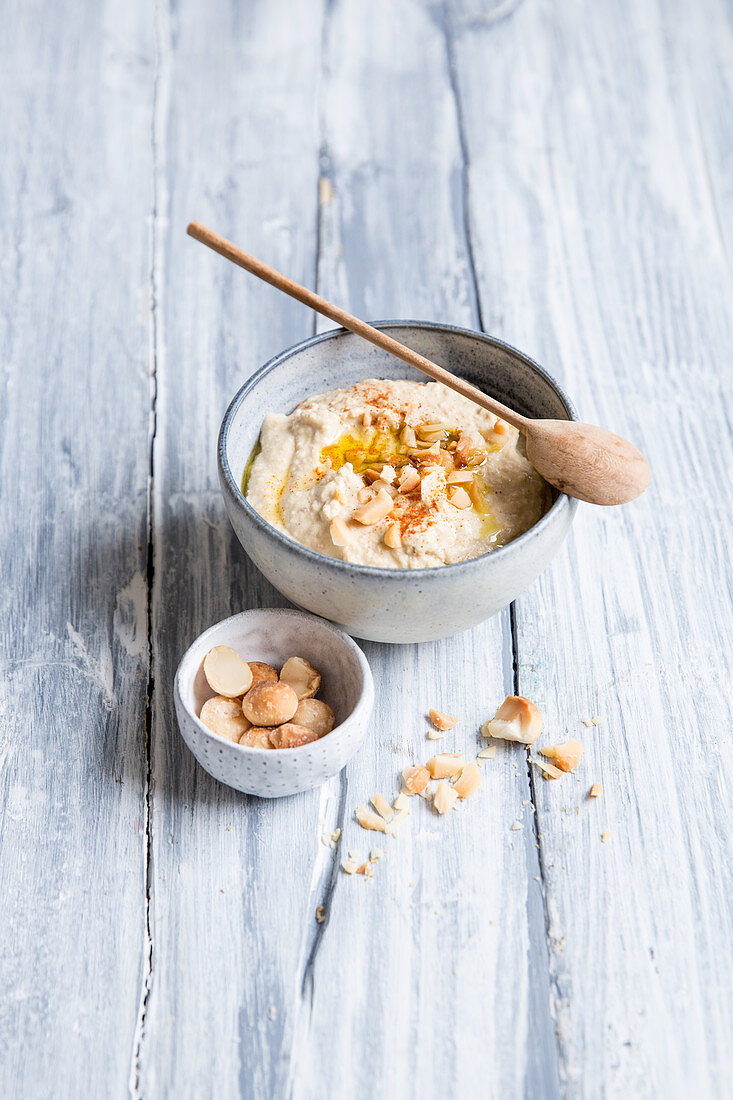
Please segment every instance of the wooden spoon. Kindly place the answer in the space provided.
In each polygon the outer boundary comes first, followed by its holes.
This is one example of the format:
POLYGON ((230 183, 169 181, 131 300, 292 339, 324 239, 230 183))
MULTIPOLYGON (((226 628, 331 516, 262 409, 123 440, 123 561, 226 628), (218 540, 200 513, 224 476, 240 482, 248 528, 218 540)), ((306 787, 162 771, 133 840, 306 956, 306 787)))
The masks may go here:
POLYGON ((643 455, 629 442, 603 428, 574 421, 526 418, 424 357, 240 249, 231 242, 197 222, 192 222, 187 229, 188 234, 254 275, 426 374, 515 426, 525 436, 527 458, 545 480, 569 496, 600 505, 617 505, 633 500, 647 488, 650 478, 649 467, 643 455))

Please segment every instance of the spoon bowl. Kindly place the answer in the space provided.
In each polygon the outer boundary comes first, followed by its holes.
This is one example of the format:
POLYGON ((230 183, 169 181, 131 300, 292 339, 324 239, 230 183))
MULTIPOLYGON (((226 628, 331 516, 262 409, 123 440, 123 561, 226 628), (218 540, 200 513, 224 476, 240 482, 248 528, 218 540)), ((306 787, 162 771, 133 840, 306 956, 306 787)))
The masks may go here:
POLYGON ((587 502, 605 506, 624 504, 633 500, 646 490, 650 480, 650 470, 645 458, 631 443, 606 429, 589 424, 562 420, 527 420, 525 431, 527 458, 544 479, 565 494, 587 502))

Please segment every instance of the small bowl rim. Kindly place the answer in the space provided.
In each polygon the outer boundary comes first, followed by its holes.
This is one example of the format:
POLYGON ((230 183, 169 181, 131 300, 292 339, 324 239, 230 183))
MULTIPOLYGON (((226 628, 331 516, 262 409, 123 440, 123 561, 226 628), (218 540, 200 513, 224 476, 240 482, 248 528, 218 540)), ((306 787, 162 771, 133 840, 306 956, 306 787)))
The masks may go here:
MULTIPOLYGON (((226 452, 230 425, 241 403, 265 375, 307 348, 349 333, 344 327, 338 327, 306 338, 271 357, 247 379, 233 397, 221 422, 217 447, 219 468, 235 502, 264 534, 281 543, 284 547, 321 566, 330 566, 392 582, 417 574, 421 577, 474 567, 480 562, 486 563, 500 553, 505 559, 510 552, 517 553, 562 511, 569 508, 572 516, 579 501, 560 492, 546 513, 524 533, 503 546, 466 560, 418 569, 377 567, 348 562, 310 549, 272 525, 247 501, 233 475, 226 452)), ((571 420, 578 420, 575 407, 556 380, 536 361, 509 343, 485 333, 463 327, 428 321, 390 319, 368 322, 377 329, 410 327, 469 336, 493 347, 511 353, 551 386, 564 404, 571 420)))
POLYGON ((266 607, 246 609, 213 624, 196 637, 181 657, 174 678, 174 698, 178 700, 185 712, 193 721, 198 731, 220 743, 243 752, 265 757, 275 762, 282 759, 293 760, 298 754, 304 755, 316 745, 337 734, 355 721, 368 720, 374 704, 374 688, 373 677, 369 663, 364 653, 354 640, 331 622, 311 613, 289 608, 266 607), (287 749, 266 749, 254 746, 245 746, 219 735, 204 724, 188 705, 181 690, 181 675, 183 667, 192 651, 210 634, 225 625, 250 616, 262 614, 316 622, 328 632, 336 636, 355 657, 363 678, 362 688, 357 702, 350 714, 329 733, 313 742, 287 749))

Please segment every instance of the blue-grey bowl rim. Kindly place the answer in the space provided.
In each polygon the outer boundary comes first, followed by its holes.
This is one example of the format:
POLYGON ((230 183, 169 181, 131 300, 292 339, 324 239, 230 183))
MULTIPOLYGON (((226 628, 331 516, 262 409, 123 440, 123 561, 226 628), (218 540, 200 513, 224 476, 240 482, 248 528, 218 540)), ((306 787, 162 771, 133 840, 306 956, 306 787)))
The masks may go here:
MULTIPOLYGON (((419 569, 389 568, 360 565, 314 551, 281 532, 267 521, 247 501, 233 475, 225 452, 230 423, 241 402, 265 375, 290 358, 309 347, 349 332, 342 326, 307 338, 275 355, 252 374, 236 393, 225 412, 220 428, 217 451, 219 466, 229 487, 250 518, 268 535, 282 543, 284 547, 322 566, 329 565, 344 568, 355 573, 381 577, 385 580, 403 579, 407 575, 422 576, 464 568, 489 559, 499 553, 505 555, 513 550, 517 552, 527 540, 548 524, 554 513, 568 506, 574 513, 578 501, 561 493, 541 519, 524 533, 505 545, 464 561, 419 569)), ((571 420, 577 420, 576 410, 564 391, 552 376, 539 364, 517 348, 493 336, 463 327, 434 322, 394 319, 368 322, 377 329, 409 327, 453 333, 468 336, 512 354, 549 383, 563 402, 571 420)))

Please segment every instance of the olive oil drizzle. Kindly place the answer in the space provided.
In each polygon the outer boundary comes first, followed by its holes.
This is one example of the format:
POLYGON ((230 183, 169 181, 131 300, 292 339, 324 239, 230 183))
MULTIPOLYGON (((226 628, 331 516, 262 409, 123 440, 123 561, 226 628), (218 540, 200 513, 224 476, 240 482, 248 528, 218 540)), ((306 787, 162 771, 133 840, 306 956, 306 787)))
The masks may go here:
POLYGON ((387 464, 400 467, 408 462, 408 447, 401 441, 400 433, 392 429, 370 430, 355 428, 343 435, 334 443, 326 446, 321 450, 320 462, 336 471, 349 462, 357 474, 362 474, 368 469, 387 464))
POLYGON ((241 483, 241 488, 242 494, 246 497, 251 474, 254 463, 262 450, 261 438, 259 436, 253 447, 245 466, 241 483))
MULTIPOLYGON (((409 463, 409 452, 412 448, 403 442, 401 432, 392 428, 372 429, 354 427, 331 444, 325 446, 321 449, 319 466, 322 471, 320 476, 324 476, 329 468, 337 471, 349 462, 357 475, 362 475, 368 470, 387 465, 400 469, 409 463)), ((494 540, 501 530, 501 526, 488 505, 486 498, 489 489, 483 468, 476 467, 475 490, 472 494, 472 508, 481 518, 481 537, 494 540)), ((258 438, 245 465, 241 483, 242 493, 246 496, 253 466, 262 450, 262 441, 258 438)), ((457 442, 459 431, 447 431, 443 443, 457 442)), ((282 497, 285 487, 283 483, 278 500, 278 512, 282 519, 282 497)), ((492 453, 500 449, 498 444, 489 444, 488 451, 492 453)))

